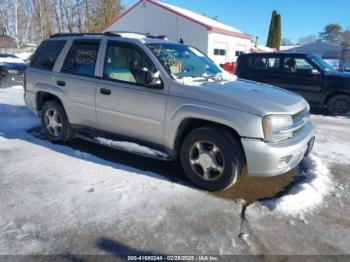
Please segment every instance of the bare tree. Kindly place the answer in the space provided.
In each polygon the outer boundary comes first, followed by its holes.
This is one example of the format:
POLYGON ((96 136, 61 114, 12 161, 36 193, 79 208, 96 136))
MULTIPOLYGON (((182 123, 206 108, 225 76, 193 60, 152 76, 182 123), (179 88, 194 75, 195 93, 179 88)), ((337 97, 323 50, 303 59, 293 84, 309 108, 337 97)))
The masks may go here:
POLYGON ((23 42, 39 42, 46 38, 51 34, 58 32, 99 32, 102 28, 110 23, 114 18, 118 16, 122 9, 121 0, 0 0, 0 30, 6 35, 12 37, 19 45, 23 42))
POLYGON ((316 41, 317 39, 318 38, 314 35, 309 35, 307 36, 302 37, 298 40, 298 44, 301 45, 303 45, 311 43, 316 41))

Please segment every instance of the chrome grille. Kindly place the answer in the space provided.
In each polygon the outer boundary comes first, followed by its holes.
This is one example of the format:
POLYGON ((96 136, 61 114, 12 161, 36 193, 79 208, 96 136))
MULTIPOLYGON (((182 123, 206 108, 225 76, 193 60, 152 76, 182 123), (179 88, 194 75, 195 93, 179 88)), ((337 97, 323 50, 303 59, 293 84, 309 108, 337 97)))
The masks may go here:
POLYGON ((309 122, 310 117, 310 113, 308 109, 309 108, 305 108, 305 109, 298 113, 292 116, 293 122, 293 126, 296 127, 293 133, 293 135, 297 135, 297 133, 299 133, 305 125, 306 124, 309 122))

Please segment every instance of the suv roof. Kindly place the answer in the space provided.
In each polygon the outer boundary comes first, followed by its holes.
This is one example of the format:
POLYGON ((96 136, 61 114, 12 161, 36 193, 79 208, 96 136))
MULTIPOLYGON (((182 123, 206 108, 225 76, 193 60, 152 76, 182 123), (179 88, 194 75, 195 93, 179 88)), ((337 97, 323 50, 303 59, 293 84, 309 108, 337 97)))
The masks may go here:
POLYGON ((167 39, 166 35, 157 35, 145 34, 136 32, 122 31, 107 31, 109 32, 101 33, 58 33, 51 35, 49 39, 66 38, 77 38, 81 39, 94 37, 95 39, 96 37, 101 38, 105 37, 112 38, 119 38, 128 39, 139 40, 143 42, 144 43, 165 43, 163 42, 172 43, 176 43, 167 39))

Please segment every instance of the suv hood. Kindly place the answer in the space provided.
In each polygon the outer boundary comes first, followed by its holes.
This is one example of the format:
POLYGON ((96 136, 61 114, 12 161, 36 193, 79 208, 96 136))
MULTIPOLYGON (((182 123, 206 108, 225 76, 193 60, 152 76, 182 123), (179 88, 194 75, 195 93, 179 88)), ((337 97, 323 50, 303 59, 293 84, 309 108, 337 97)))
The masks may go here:
POLYGON ((226 82, 205 82, 200 85, 187 85, 178 84, 181 86, 175 89, 178 95, 196 100, 228 107, 260 116, 264 116, 268 114, 296 114, 303 110, 307 107, 307 102, 300 96, 294 93, 273 86, 246 80, 240 79, 236 81, 226 82))

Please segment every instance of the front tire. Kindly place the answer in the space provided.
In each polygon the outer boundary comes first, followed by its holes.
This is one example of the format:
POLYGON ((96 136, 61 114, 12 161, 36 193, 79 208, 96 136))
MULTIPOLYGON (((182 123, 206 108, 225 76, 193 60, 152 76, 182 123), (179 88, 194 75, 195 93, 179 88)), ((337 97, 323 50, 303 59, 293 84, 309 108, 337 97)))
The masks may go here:
POLYGON ((53 141, 58 142, 66 142, 70 140, 74 137, 74 132, 71 127, 63 107, 57 100, 52 100, 45 102, 41 112, 41 119, 44 130, 48 138, 53 141))
POLYGON ((181 163, 184 170, 189 179, 196 185, 210 191, 218 191, 223 190, 231 186, 236 182, 239 175, 241 174, 244 163, 244 155, 240 143, 230 134, 224 130, 216 127, 205 127, 196 129, 189 133, 182 143, 181 152, 181 163))
POLYGON ((327 110, 329 114, 334 115, 345 115, 350 112, 350 95, 340 94, 332 97, 327 101, 327 110))

